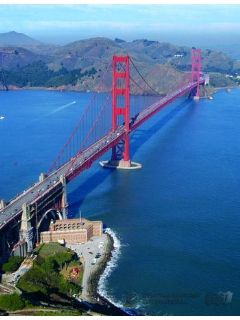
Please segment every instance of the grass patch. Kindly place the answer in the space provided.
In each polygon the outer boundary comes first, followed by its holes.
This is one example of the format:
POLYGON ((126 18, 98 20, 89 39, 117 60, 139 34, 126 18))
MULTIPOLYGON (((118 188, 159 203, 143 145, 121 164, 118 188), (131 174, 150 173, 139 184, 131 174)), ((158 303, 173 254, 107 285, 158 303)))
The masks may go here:
POLYGON ((51 243, 45 244, 41 244, 37 249, 37 254, 42 257, 47 257, 45 256, 53 255, 59 253, 67 252, 71 252, 71 250, 62 246, 58 243, 53 242, 51 243))
POLYGON ((37 311, 32 314, 35 316, 77 316, 82 315, 82 313, 81 311, 67 310, 69 311, 64 310, 56 311, 52 310, 54 311, 37 311))

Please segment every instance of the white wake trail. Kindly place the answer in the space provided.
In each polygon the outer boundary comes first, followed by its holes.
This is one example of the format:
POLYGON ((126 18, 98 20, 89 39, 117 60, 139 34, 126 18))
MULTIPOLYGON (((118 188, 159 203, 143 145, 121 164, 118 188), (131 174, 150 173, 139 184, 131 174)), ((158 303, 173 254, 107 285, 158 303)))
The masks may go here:
POLYGON ((55 114, 56 113, 73 105, 76 104, 76 101, 73 101, 69 103, 59 107, 54 110, 47 115, 50 115, 55 114))
POLYGON ((54 110, 38 118, 34 119, 28 123, 33 123, 41 121, 42 119, 46 119, 45 118, 57 113, 62 110, 67 108, 77 103, 75 102, 77 101, 73 101, 64 105, 60 106, 54 110))

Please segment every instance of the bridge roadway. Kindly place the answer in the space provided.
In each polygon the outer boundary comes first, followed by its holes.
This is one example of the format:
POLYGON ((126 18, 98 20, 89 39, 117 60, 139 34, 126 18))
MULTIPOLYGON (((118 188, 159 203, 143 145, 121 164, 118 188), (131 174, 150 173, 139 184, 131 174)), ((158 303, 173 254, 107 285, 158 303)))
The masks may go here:
MULTIPOLYGON (((18 217, 21 213, 23 204, 33 204, 38 200, 45 196, 45 194, 49 193, 53 187, 60 183, 60 177, 63 176, 66 178, 66 182, 68 182, 85 169, 89 168, 93 162, 108 150, 117 144, 124 137, 125 133, 124 125, 120 125, 114 132, 110 132, 98 141, 70 160, 54 172, 48 176, 43 181, 33 184, 32 186, 10 201, 6 207, 0 211, 0 230, 2 229, 14 219, 18 217)), ((130 122, 130 131, 132 131, 154 114, 174 100, 195 88, 197 84, 196 82, 192 82, 164 97, 141 112, 130 122)), ((204 84, 204 79, 202 76, 200 83, 204 84)))

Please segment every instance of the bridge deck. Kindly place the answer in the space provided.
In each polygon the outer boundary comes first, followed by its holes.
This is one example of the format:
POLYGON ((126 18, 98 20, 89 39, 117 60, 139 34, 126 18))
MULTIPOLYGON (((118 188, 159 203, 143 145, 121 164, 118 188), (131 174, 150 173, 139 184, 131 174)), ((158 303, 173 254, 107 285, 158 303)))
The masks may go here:
MULTIPOLYGON (((67 182, 84 170, 90 167, 92 163, 108 150, 117 144, 122 139, 125 134, 124 125, 120 126, 114 131, 107 134, 98 141, 79 154, 74 158, 71 159, 57 170, 45 178, 44 181, 36 183, 21 194, 12 200, 10 202, 5 208, 0 211, 0 229, 4 228, 8 223, 18 216, 19 216, 22 211, 22 206, 24 203, 31 204, 42 198, 54 188, 60 181, 60 176, 65 176, 67 181, 67 182)), ((133 123, 130 123, 130 131, 133 131, 145 121, 175 99, 185 94, 195 88, 197 84, 196 82, 192 82, 175 91, 161 99, 157 102, 151 105, 137 115, 133 123)), ((200 84, 204 83, 204 78, 201 78, 200 84)))

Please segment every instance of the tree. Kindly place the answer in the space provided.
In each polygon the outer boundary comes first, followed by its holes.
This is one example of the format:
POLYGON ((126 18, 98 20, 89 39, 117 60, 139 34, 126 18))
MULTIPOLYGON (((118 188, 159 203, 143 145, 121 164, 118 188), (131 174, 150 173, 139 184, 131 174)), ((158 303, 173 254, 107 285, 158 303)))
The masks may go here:
POLYGON ((8 273, 9 273, 13 272, 17 270, 21 264, 23 260, 23 258, 18 256, 11 256, 7 262, 3 264, 2 268, 3 272, 8 273))
POLYGON ((55 257, 55 260, 59 266, 61 270, 63 268, 64 264, 66 264, 73 260, 73 258, 74 258, 72 253, 70 252, 62 252, 55 254, 54 259, 55 257))

